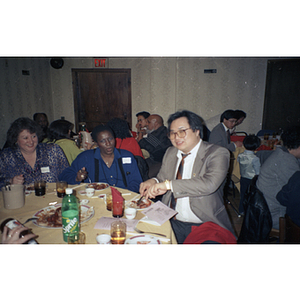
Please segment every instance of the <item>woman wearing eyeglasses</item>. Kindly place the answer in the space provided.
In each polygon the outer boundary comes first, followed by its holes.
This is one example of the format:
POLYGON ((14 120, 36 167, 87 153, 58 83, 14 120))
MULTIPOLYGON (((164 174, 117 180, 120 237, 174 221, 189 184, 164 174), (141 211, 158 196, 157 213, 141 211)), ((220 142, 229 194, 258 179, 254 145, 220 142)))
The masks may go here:
POLYGON ((109 126, 99 125, 92 130, 92 138, 97 144, 99 148, 85 151, 78 155, 70 167, 65 170, 58 179, 67 181, 70 184, 77 184, 81 182, 105 182, 112 186, 128 189, 135 192, 139 192, 139 186, 142 180, 136 161, 132 153, 126 150, 115 148, 115 138, 112 130, 109 126))

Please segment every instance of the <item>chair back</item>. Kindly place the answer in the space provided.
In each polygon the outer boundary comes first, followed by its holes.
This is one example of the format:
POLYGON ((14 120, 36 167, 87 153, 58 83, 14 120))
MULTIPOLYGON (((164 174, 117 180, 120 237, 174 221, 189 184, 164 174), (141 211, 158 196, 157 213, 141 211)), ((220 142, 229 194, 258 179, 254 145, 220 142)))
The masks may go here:
POLYGON ((274 130, 262 129, 263 130, 259 130, 256 135, 259 136, 264 136, 266 134, 272 135, 276 132, 274 130))
POLYGON ((300 227, 294 223, 290 217, 286 214, 285 213, 285 217, 281 217, 280 220, 279 225, 280 223, 280 243, 286 243, 299 244, 300 242, 300 227))
POLYGON ((244 219, 242 225, 240 234, 238 239, 238 243, 269 243, 269 235, 271 231, 272 227, 272 219, 270 211, 265 199, 261 191, 256 187, 256 183, 258 176, 256 175, 252 180, 245 194, 243 205, 244 209, 244 219))

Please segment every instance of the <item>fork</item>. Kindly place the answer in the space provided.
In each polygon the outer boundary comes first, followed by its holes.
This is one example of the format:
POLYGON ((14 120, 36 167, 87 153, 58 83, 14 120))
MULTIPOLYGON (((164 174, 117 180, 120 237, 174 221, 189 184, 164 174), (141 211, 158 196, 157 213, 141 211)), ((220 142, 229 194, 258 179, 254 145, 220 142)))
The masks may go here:
POLYGON ((24 222, 23 221, 23 225, 29 222, 30 221, 38 219, 38 217, 32 217, 28 219, 24 222))
POLYGON ((166 235, 158 233, 150 232, 145 232, 140 230, 135 227, 134 230, 139 233, 146 233, 153 234, 161 236, 166 237, 166 235))

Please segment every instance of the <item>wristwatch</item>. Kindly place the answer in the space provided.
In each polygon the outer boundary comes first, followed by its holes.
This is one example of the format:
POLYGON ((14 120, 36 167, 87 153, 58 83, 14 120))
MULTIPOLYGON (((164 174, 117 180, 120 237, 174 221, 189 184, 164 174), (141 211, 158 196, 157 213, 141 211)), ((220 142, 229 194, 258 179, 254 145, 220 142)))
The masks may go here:
POLYGON ((169 180, 165 180, 164 182, 166 186, 167 190, 171 190, 171 185, 169 180))

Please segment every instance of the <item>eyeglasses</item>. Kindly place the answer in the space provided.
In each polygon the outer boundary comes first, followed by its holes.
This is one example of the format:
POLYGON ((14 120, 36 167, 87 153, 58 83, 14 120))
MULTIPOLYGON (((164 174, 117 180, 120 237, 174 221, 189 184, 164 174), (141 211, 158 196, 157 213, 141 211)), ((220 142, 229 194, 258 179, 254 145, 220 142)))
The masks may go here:
POLYGON ((176 137, 176 133, 179 138, 184 138, 186 135, 186 131, 192 128, 186 128, 188 129, 183 129, 179 130, 176 132, 172 131, 168 133, 168 136, 170 140, 174 140, 176 137))

